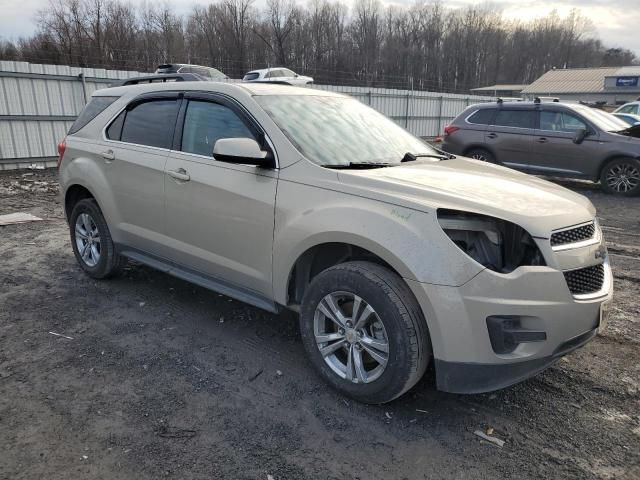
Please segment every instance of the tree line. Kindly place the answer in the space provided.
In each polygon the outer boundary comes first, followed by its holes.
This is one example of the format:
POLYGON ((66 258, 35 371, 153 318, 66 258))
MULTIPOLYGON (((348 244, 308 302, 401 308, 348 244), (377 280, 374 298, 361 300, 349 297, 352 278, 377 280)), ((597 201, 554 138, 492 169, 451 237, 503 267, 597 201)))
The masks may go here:
POLYGON ((500 83, 530 83, 550 68, 614 66, 634 64, 638 60, 631 51, 619 48, 607 48, 595 35, 591 22, 575 10, 564 18, 555 13, 528 21, 506 20, 499 10, 486 5, 452 9, 437 1, 424 1, 409 7, 384 6, 377 0, 355 0, 350 7, 338 0, 310 0, 304 7, 293 0, 266 0, 265 6, 257 7, 254 0, 215 0, 207 6, 196 6, 187 14, 179 14, 167 3, 161 6, 149 3, 136 7, 122 0, 52 0, 48 8, 38 13, 36 33, 27 38, 0 42, 0 59, 91 67, 149 71, 164 62, 191 63, 216 67, 235 79, 251 69, 281 65, 314 77, 317 83, 323 83, 462 92, 474 87, 500 83))

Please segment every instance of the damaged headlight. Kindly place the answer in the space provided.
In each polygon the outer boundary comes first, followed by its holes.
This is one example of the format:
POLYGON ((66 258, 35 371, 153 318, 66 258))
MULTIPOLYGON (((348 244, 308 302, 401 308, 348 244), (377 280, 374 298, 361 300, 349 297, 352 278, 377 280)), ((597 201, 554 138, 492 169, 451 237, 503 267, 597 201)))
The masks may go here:
POLYGON ((507 273, 511 272, 520 266, 528 266, 545 265, 544 258, 531 236, 524 229, 513 223, 500 219, 488 216, 455 210, 439 209, 437 214, 439 222, 444 231, 455 244, 466 254, 474 260, 487 268, 500 273, 507 273))

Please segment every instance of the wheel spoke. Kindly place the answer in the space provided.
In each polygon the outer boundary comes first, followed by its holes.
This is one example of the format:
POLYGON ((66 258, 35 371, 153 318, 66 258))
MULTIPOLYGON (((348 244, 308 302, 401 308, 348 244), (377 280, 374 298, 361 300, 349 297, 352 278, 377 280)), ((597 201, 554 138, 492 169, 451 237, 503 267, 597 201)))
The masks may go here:
POLYGON ((91 247, 91 258, 93 262, 97 263, 99 258, 99 253, 96 245, 94 243, 91 247))
POLYGON ((353 357, 353 361, 355 369, 356 376, 359 381, 365 384, 368 376, 364 366, 362 356, 362 352, 358 348, 352 347, 353 357))
POLYGON ((363 335, 359 342, 364 345, 362 346, 367 346, 382 352, 388 353, 389 349, 388 343, 384 341, 371 337, 367 335, 363 335))
POLYGON ((75 229, 76 236, 82 238, 80 239, 86 240, 88 237, 87 233, 83 231, 80 225, 76 224, 75 229))
POLYGON ((352 381, 354 380, 353 363, 353 352, 355 349, 353 345, 349 345, 348 357, 346 367, 345 376, 347 380, 352 381))
POLYGON ((316 341, 318 344, 327 343, 332 341, 344 339, 344 335, 339 333, 328 333, 324 334, 317 334, 315 335, 316 341))
POLYGON ((384 354, 363 343, 361 343, 362 346, 365 351, 379 364, 384 367, 387 363, 388 361, 388 357, 384 354))
POLYGON ((346 340, 342 339, 335 342, 324 347, 320 348, 320 352, 324 358, 331 354, 345 345, 345 341, 346 340))
POLYGON ((372 307, 371 306, 367 304, 365 308, 359 318, 354 318, 354 324, 355 322, 354 328, 355 330, 359 330, 363 328, 365 325, 368 319, 374 311, 372 307))
POLYGON ((343 314, 340 309, 335 303, 335 301, 331 295, 327 295, 320 303, 318 307, 324 315, 338 325, 339 327, 344 328, 346 320, 343 314))
POLYGON ((90 219, 88 214, 82 214, 81 216, 84 229, 87 233, 91 232, 90 219))
POLYGON ((85 261, 89 258, 90 250, 90 244, 87 242, 83 247, 81 252, 81 256, 85 261))

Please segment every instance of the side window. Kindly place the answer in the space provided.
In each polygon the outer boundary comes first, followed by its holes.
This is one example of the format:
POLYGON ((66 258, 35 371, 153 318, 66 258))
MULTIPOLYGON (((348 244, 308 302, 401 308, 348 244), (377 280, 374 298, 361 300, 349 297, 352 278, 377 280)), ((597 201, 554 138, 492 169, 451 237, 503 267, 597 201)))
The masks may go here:
POLYGON ((280 71, 283 73, 283 76, 290 77, 294 77, 295 75, 295 73, 293 71, 286 69, 280 71))
MULTIPOLYGON (((178 110, 178 101, 174 99, 163 99, 161 100, 151 100, 136 105, 131 109, 127 109, 122 124, 120 141, 125 142, 162 148, 171 148, 173 133, 178 110)), ((119 117, 109 126, 108 133, 109 138, 115 139, 119 117), (113 127, 113 138, 110 132, 113 127)))
POLYGON ((631 113, 637 114, 640 113, 640 105, 637 105, 633 106, 631 113))
POLYGON ((474 124, 487 125, 491 122, 495 109, 489 108, 478 110, 469 117, 468 116, 467 122, 474 124))
POLYGON ((619 113, 636 113, 636 111, 635 106, 631 105, 629 105, 622 107, 619 111, 619 113))
POLYGON ((575 116, 566 112, 542 111, 540 117, 540 129, 542 130, 563 132, 572 133, 581 128, 588 129, 587 125, 582 120, 575 116))
POLYGON ((73 134, 79 131, 101 113, 109 106, 115 102, 120 97, 108 96, 98 96, 92 98, 74 122, 68 132, 69 134, 73 134))
POLYGON ((246 138, 257 139, 241 119, 228 107, 212 102, 192 100, 188 105, 184 121, 181 151, 207 156, 212 156, 215 143, 218 139, 229 138, 246 138))
POLYGON ((116 117, 109 126, 106 131, 106 137, 111 140, 120 141, 124 119, 126 114, 126 110, 124 110, 116 117))
POLYGON ((536 112, 532 110, 501 110, 503 109, 497 111, 493 125, 500 126, 522 128, 530 129, 534 128, 536 112))
POLYGON ((259 73, 247 73, 242 79, 246 81, 255 80, 259 78, 259 73))

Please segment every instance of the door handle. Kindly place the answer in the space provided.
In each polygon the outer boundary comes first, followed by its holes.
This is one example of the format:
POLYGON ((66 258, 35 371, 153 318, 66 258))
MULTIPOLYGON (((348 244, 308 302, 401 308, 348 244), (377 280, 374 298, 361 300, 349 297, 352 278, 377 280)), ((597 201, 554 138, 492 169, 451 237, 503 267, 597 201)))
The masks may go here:
POLYGON ((494 139, 497 138, 498 135, 495 133, 490 133, 486 136, 490 139, 494 139))
POLYGON ((185 182, 190 181, 190 175, 182 168, 181 168, 177 170, 170 170, 167 172, 170 176, 174 178, 185 182))
POLYGON ((548 141, 548 139, 544 137, 540 137, 537 141, 539 143, 547 143, 548 141))
POLYGON ((114 150, 109 150, 102 152, 101 155, 104 160, 109 163, 114 160, 115 160, 115 155, 113 151, 114 150))

